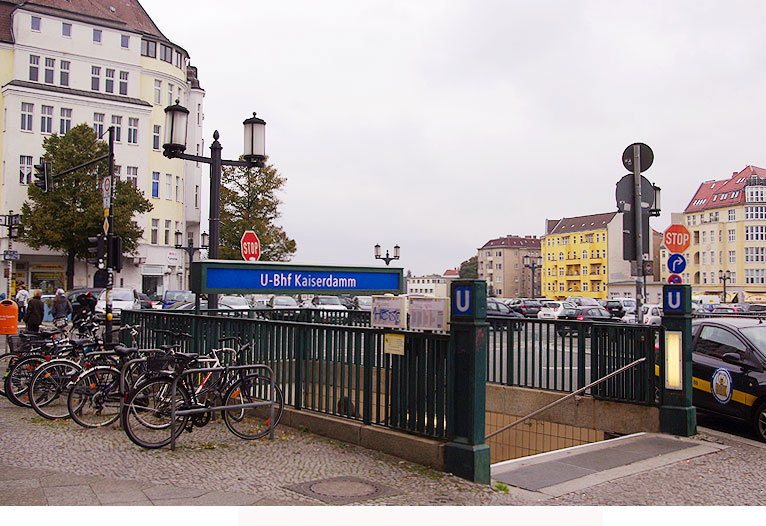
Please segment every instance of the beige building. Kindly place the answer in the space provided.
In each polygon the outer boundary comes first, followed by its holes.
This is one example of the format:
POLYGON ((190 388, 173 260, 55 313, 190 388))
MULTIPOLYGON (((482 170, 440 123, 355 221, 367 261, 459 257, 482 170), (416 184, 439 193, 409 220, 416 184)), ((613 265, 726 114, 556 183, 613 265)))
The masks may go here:
POLYGON ((488 295, 498 297, 541 297, 541 267, 535 268, 534 291, 532 287, 532 269, 524 266, 524 256, 529 256, 533 261, 540 256, 541 240, 535 236, 523 236, 507 235, 507 236, 490 240, 478 249, 478 278, 486 280, 488 295))
POLYGON ((450 285, 452 281, 459 278, 459 271, 456 269, 448 269, 442 275, 414 276, 406 278, 406 293, 413 295, 425 295, 437 297, 450 297, 450 285))

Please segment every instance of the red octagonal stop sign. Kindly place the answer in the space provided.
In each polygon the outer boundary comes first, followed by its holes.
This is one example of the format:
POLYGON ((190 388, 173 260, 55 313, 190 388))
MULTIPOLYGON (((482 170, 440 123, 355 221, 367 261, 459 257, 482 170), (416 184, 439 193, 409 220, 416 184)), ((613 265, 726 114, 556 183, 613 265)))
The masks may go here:
POLYGON ((248 230, 243 233, 241 240, 241 252, 242 256, 245 261, 258 261, 260 257, 260 243, 258 238, 254 231, 248 230))
POLYGON ((690 234, 687 228, 682 225, 672 225, 666 229, 664 233, 663 240, 665 247, 672 253, 683 253, 690 245, 690 234))

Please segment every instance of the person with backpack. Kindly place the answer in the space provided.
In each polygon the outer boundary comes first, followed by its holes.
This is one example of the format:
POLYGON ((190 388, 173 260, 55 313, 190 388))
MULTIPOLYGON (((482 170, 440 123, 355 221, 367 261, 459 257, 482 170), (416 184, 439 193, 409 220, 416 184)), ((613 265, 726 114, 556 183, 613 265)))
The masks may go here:
POLYGON ((18 321, 23 321, 26 313, 27 305, 30 296, 28 291, 26 289, 25 285, 19 284, 19 289, 16 294, 15 299, 18 306, 18 321))
POLYGON ((53 319, 54 326, 58 328, 64 328, 68 323, 67 317, 74 311, 71 304, 64 294, 64 289, 56 289, 56 295, 51 306, 51 312, 53 319))

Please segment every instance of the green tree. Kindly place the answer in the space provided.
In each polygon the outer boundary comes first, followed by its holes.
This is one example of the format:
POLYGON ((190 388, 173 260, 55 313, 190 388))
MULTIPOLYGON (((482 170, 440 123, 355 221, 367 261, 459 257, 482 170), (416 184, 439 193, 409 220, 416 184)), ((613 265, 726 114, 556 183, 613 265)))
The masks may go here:
POLYGON ((219 257, 223 259, 241 259, 240 241, 243 233, 247 230, 253 230, 259 238, 261 246, 261 261, 288 261, 296 250, 296 242, 289 238, 281 227, 274 223, 280 216, 278 208, 281 203, 276 193, 281 190, 286 180, 272 164, 265 164, 262 168, 246 168, 230 167, 224 168, 222 175, 221 200, 220 244, 219 257))
MULTIPOLYGON (((50 190, 45 194, 35 185, 28 185, 28 199, 22 206, 24 230, 20 239, 33 248, 47 247, 65 253, 67 258, 67 288, 73 288, 75 260, 88 258, 88 238, 103 233, 104 216, 101 186, 104 177, 109 176, 107 160, 62 176, 52 177, 50 190)), ((65 135, 53 134, 43 140, 44 153, 43 160, 52 163, 52 174, 56 174, 104 155, 108 154, 108 144, 98 140, 94 130, 84 123, 73 128, 65 135)), ((144 231, 133 219, 134 214, 149 212, 153 207, 140 191, 129 184, 118 180, 114 190, 113 215, 113 234, 123 237, 123 253, 134 253, 138 242, 144 231)))
POLYGON ((460 267, 459 274, 461 278, 474 279, 478 279, 478 256, 474 256, 461 263, 460 267))

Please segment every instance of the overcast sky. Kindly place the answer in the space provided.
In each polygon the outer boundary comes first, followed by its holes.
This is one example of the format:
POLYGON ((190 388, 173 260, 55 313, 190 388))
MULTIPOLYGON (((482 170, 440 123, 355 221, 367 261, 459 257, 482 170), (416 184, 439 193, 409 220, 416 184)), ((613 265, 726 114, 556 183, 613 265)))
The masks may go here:
POLYGON ((226 159, 242 154, 242 121, 255 110, 267 123, 267 154, 286 180, 280 222, 298 247, 294 263, 383 265, 373 259, 373 245, 401 246, 400 266, 420 276, 458 266, 489 239, 509 234, 542 236, 545 219, 615 211, 614 184, 627 173, 620 162, 624 148, 634 142, 645 142, 654 150, 655 162, 644 176, 662 188, 663 214, 651 223, 659 231, 670 223, 670 212, 682 212, 701 181, 726 178, 750 164, 766 167, 763 125, 766 99, 766 2, 718 1, 517 1, 455 0, 243 1, 142 0, 142 5, 168 38, 188 50, 205 92, 205 143, 218 128, 226 159))

